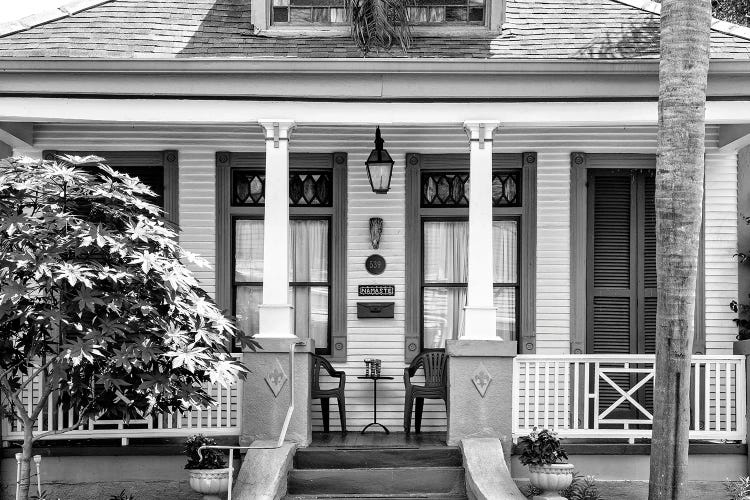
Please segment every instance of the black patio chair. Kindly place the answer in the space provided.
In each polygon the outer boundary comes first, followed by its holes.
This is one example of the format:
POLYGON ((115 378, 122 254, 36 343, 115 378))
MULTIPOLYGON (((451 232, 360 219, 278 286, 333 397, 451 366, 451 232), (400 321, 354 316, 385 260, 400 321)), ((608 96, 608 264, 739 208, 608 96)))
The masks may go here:
POLYGON ((419 354, 404 371, 404 383, 406 388, 404 414, 404 429, 406 434, 410 434, 412 407, 416 399, 415 418, 415 433, 420 433, 424 399, 442 399, 445 403, 447 412, 447 355, 442 351, 431 351, 419 354), (411 384, 411 379, 420 367, 424 369, 425 386, 411 384))
POLYGON ((332 396, 336 398, 339 411, 342 434, 346 434, 345 386, 346 378, 345 372, 335 370, 327 359, 317 355, 313 355, 311 379, 311 399, 320 399, 324 426, 324 431, 329 433, 329 401, 332 396), (329 389, 320 389, 320 376, 321 368, 325 369, 329 376, 340 379, 338 387, 329 389))

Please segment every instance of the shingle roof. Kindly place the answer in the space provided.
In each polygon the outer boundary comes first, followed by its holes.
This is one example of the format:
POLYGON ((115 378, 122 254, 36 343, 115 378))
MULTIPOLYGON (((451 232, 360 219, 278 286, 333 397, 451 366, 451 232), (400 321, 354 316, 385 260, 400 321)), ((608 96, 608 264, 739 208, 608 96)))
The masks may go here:
MULTIPOLYGON (((114 0, 66 17, 0 37, 0 57, 117 58, 332 58, 363 57, 348 36, 307 37, 254 35, 251 28, 250 0, 114 0)), ((641 0, 506 0, 506 21, 501 34, 495 33, 442 36, 416 36, 407 55, 397 50, 368 55, 374 57, 552 59, 638 59, 658 57, 659 16, 652 3, 641 0)), ((734 29, 725 22, 711 30, 712 59, 750 59, 750 31, 742 28, 734 29)))

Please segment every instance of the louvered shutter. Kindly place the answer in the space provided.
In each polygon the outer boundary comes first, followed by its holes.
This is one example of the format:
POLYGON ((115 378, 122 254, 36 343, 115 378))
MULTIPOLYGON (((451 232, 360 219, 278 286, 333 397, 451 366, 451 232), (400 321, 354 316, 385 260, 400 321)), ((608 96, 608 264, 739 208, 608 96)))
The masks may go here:
MULTIPOLYGON (((629 171, 606 172, 592 169, 589 173, 589 210, 588 252, 589 256, 588 301, 588 352, 598 354, 628 354, 633 352, 635 335, 637 327, 637 283, 635 273, 637 254, 634 218, 635 212, 635 183, 629 171)), ((604 381, 599 380, 599 412, 603 412, 619 398, 619 393, 604 381)), ((608 373, 608 377, 621 388, 629 388, 631 383, 629 374, 608 373)), ((620 404, 614 412, 609 414, 608 418, 628 418, 631 412, 628 405, 620 404)))

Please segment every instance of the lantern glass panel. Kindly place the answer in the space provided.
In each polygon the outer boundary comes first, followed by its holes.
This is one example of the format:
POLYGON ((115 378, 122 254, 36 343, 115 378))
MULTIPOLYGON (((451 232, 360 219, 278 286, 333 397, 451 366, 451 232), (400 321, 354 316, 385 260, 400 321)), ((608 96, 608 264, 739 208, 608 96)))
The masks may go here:
POLYGON ((368 165, 372 189, 376 191, 387 191, 389 188, 391 174, 392 164, 388 163, 373 163, 368 165))

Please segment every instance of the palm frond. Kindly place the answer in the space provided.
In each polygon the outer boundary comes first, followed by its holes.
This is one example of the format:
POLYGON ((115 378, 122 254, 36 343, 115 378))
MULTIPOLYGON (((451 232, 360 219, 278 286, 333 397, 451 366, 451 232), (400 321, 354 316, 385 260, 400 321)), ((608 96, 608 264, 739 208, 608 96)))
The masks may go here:
POLYGON ((351 35, 356 45, 366 54, 371 51, 388 50, 397 44, 403 52, 407 51, 411 42, 411 34, 408 19, 408 0, 346 0, 346 5, 351 24, 351 35))

